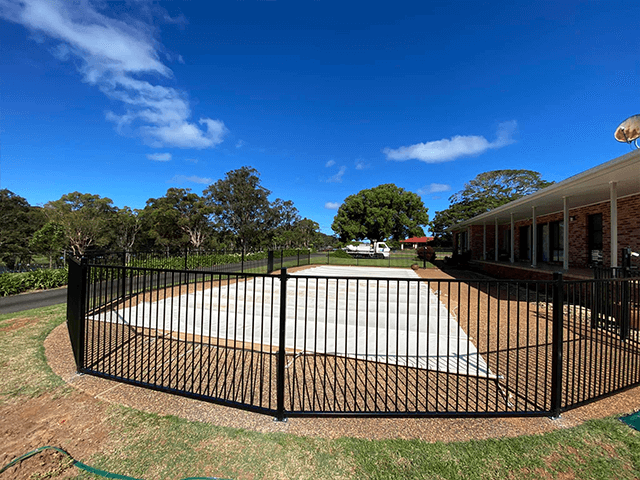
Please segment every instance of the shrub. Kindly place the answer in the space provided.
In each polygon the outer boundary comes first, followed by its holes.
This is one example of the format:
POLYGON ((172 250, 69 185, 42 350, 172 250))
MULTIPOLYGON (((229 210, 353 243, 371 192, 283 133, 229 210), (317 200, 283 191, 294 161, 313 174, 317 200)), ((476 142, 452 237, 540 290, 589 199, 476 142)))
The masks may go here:
POLYGON ((54 288, 66 285, 68 281, 67 269, 41 269, 33 271, 20 273, 7 273, 0 275, 0 296, 14 295, 20 293, 31 290, 41 290, 54 288))

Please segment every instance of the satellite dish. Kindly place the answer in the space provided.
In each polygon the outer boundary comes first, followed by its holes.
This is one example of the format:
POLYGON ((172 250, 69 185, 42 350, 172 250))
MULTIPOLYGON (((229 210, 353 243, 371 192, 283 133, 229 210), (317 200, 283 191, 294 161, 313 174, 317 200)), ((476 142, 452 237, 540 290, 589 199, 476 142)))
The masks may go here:
POLYGON ((617 128, 614 134, 617 141, 630 144, 633 142, 636 148, 640 148, 638 144, 638 140, 640 137, 640 114, 629 117, 623 121, 617 128))

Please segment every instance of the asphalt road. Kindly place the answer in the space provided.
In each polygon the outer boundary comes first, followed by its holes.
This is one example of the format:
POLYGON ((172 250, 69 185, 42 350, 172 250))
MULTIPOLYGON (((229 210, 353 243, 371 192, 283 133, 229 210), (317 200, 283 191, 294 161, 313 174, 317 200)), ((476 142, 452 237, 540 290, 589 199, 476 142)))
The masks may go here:
MULTIPOLYGON (((67 287, 62 288, 42 291, 22 294, 5 297, 0 297, 0 314, 13 313, 31 309, 54 305, 67 302, 67 287)), ((241 270, 241 264, 230 264, 215 269, 216 271, 225 272, 236 272, 241 270)), ((246 262, 245 267, 246 269, 267 265, 267 259, 262 260, 246 262)), ((320 258, 326 256, 326 254, 312 254, 310 258, 320 258)), ((274 263, 277 269, 280 263, 280 258, 275 258, 274 263)), ((286 257, 282 261, 293 261, 297 257, 286 257)))
POLYGON ((0 297, 0 314, 13 313, 31 309, 54 305, 67 302, 67 287, 55 289, 4 297, 0 297))

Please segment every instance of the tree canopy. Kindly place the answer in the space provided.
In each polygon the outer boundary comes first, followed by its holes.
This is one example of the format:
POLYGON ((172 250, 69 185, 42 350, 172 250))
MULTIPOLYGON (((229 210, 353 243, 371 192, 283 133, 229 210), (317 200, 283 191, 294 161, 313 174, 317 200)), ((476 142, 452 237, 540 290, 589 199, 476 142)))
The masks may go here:
POLYGON ((188 246, 197 249, 202 248, 207 240, 214 233, 211 218, 213 208, 206 204, 205 199, 187 189, 175 188, 169 188, 163 197, 149 199, 146 206, 141 213, 141 219, 146 235, 152 239, 155 244, 163 248, 182 248, 188 246))
POLYGON ((271 242, 277 228, 281 228, 298 220, 299 216, 292 202, 278 199, 271 203, 268 197, 272 193, 260 184, 259 173, 253 168, 244 166, 238 169, 226 173, 225 178, 219 180, 204 190, 203 194, 206 204, 213 208, 213 212, 221 229, 231 234, 236 240, 238 247, 245 251, 253 247, 267 244, 271 242))
POLYGON ((481 173, 464 185, 464 189, 452 195, 449 199, 451 206, 445 210, 436 212, 435 216, 431 224, 431 229, 438 241, 446 243, 450 240, 449 228, 460 222, 474 217, 548 186, 554 183, 541 179, 540 173, 529 170, 497 170, 481 173))
POLYGON ((341 242, 347 242, 353 240, 365 240, 376 241, 390 239, 401 240, 411 236, 421 236, 425 234, 421 226, 427 225, 429 221, 427 209, 418 195, 391 184, 384 184, 373 188, 362 190, 356 194, 347 197, 339 209, 332 224, 332 229, 339 237, 341 242))
POLYGON ((320 233, 318 223, 308 218, 302 218, 291 200, 269 199, 271 192, 261 185, 259 175, 255 169, 245 166, 227 173, 224 177, 208 187, 199 195, 185 188, 169 188, 163 197, 147 199, 145 208, 141 210, 114 207, 111 199, 87 193, 71 192, 40 207, 30 206, 27 200, 6 189, 0 191, 0 262, 12 269, 19 262, 29 262, 35 254, 49 256, 49 264, 62 255, 64 249, 72 248, 74 255, 82 256, 91 250, 146 250, 159 248, 169 251, 186 248, 199 249, 252 249, 268 247, 319 247, 331 244, 337 239, 320 233))
POLYGON ((30 236, 41 227, 44 222, 43 215, 38 211, 41 210, 30 206, 26 199, 7 189, 2 189, 0 192, 0 257, 11 269, 18 261, 28 259, 30 252, 27 247, 27 243, 30 236))
POLYGON ((60 199, 48 202, 44 207, 50 220, 61 226, 69 246, 73 251, 75 255, 83 256, 89 247, 99 246, 107 243, 111 234, 110 225, 116 210, 111 199, 97 195, 82 193, 76 191, 62 196, 60 199))

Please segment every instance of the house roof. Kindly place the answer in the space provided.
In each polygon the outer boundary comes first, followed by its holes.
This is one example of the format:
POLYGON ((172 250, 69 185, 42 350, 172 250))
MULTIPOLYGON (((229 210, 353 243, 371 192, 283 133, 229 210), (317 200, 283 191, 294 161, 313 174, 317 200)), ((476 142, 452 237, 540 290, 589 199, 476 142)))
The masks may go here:
POLYGON ((536 206, 536 215, 541 216, 563 211, 564 198, 567 198, 569 209, 610 200, 610 183, 617 182, 617 198, 640 193, 640 150, 635 150, 627 154, 604 163, 543 189, 455 225, 449 230, 457 231, 472 225, 492 225, 497 218, 499 224, 510 223, 511 213, 515 221, 532 218, 532 207, 536 206))
POLYGON ((399 241, 402 243, 426 243, 434 239, 432 238, 434 237, 428 237, 424 236, 426 237, 412 237, 408 239, 399 241))

